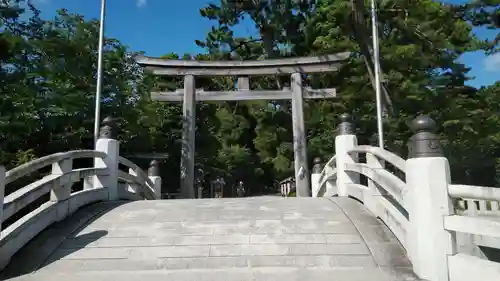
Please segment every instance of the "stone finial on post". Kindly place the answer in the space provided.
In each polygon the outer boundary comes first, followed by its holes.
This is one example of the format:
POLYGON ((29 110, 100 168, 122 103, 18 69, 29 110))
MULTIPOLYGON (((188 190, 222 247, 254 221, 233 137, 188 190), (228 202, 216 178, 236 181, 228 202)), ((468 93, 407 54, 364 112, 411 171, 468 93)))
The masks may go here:
POLYGON ((312 197, 317 197, 319 191, 321 186, 320 185, 320 176, 323 169, 324 165, 320 157, 315 157, 313 161, 313 164, 311 178, 311 185, 312 197))
POLYGON ((319 157, 315 157, 313 160, 313 169, 312 169, 314 174, 318 174, 322 172, 324 165, 321 158, 319 157))
POLYGON ((455 234, 444 230, 444 217, 453 213, 453 206, 448 193, 448 186, 450 182, 450 172, 448 160, 443 155, 438 137, 435 133, 437 127, 435 122, 427 116, 419 116, 411 122, 411 128, 414 133, 408 144, 409 150, 409 158, 406 163, 406 176, 408 207, 410 216, 409 227, 407 234, 408 248, 415 272, 421 279, 441 281, 449 280, 447 256, 455 254, 456 241, 455 234))
POLYGON ((160 176, 159 163, 157 160, 152 160, 149 165, 148 172, 148 176, 151 177, 158 177, 160 176))
POLYGON ((414 119, 411 123, 410 127, 414 133, 410 140, 408 144, 409 152, 409 158, 430 157, 442 157, 443 155, 439 138, 435 133, 437 129, 436 123, 429 117, 425 115, 421 115, 414 119))
MULTIPOLYGON (((116 123, 114 119, 108 116, 101 123, 98 140, 103 139, 116 139, 117 131, 117 127, 116 123)), ((94 179, 97 177, 91 176, 83 179, 84 189, 84 190, 93 189, 94 187, 98 187, 101 185, 97 184, 94 184, 94 179)))
POLYGON ((108 188, 108 200, 119 200, 118 183, 118 174, 119 152, 119 141, 115 139, 116 137, 116 122, 110 117, 106 117, 103 121, 101 126, 99 139, 97 140, 95 150, 104 152, 108 155, 102 159, 97 157, 95 160, 95 168, 106 168, 107 172, 106 175, 100 176, 94 176, 93 183, 93 188, 108 188))
POLYGON ((108 116, 102 122, 99 133, 99 139, 116 139, 117 135, 117 127, 116 120, 108 116))
POLYGON ((150 163, 148 170, 148 176, 154 186, 153 186, 155 193, 155 199, 160 200, 161 198, 161 191, 162 183, 160 173, 159 165, 159 161, 153 159, 150 163))
POLYGON ((355 128, 353 119, 352 115, 348 113, 344 113, 339 116, 340 124, 339 122, 338 129, 338 135, 354 135, 355 133, 355 128))
POLYGON ((358 145, 353 119, 351 115, 347 113, 345 113, 339 116, 340 122, 337 129, 338 133, 335 139, 336 165, 337 171, 337 187, 339 196, 349 196, 348 191, 347 184, 358 184, 360 179, 359 174, 345 171, 344 168, 346 164, 353 164, 357 162, 357 153, 349 153, 349 151, 358 145))

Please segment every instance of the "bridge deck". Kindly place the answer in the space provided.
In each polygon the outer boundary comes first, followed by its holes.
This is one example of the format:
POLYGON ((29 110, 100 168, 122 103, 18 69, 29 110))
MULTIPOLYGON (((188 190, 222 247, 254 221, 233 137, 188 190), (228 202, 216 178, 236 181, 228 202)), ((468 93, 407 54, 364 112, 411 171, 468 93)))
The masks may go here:
POLYGON ((138 280, 232 280, 331 280, 347 281, 362 280, 416 280, 404 251, 392 233, 357 202, 347 198, 303 198, 255 197, 254 198, 228 199, 144 201, 113 203, 100 203, 87 207, 42 233, 14 257, 8 268, 3 273, 5 279, 19 280, 125 281, 138 280))

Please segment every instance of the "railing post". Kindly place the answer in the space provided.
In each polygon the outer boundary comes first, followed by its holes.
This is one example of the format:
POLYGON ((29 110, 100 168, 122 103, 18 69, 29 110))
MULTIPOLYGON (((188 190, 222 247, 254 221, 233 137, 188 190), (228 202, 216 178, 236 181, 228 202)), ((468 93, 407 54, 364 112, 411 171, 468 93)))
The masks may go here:
MULTIPOLYGON (((368 189, 364 192, 363 201, 367 209, 371 211, 374 215, 379 216, 381 215, 379 207, 379 200, 378 196, 381 196, 380 190, 377 184, 372 180, 368 178, 368 189)), ((370 168, 375 170, 380 169, 384 169, 384 161, 379 159, 375 156, 367 152, 366 157, 366 163, 370 168)))
POLYGON ((119 200, 118 183, 119 143, 116 139, 116 123, 112 118, 106 117, 103 121, 100 131, 100 135, 97 141, 95 150, 107 153, 107 156, 103 159, 95 158, 95 168, 107 168, 107 172, 106 175, 94 177, 93 184, 94 188, 108 188, 108 200, 119 200))
POLYGON ((340 123, 338 127, 338 134, 335 139, 336 166, 337 172, 337 187, 339 196, 349 196, 347 185, 354 183, 359 183, 359 174, 345 171, 345 164, 352 164, 357 163, 357 153, 348 153, 350 149, 357 147, 357 138, 354 132, 355 129, 352 117, 350 114, 345 113, 340 116, 340 123))
POLYGON ((72 170, 72 159, 64 159, 60 161, 52 164, 52 170, 51 174, 60 176, 59 181, 55 182, 59 185, 55 185, 51 188, 50 197, 50 201, 55 202, 60 202, 57 208, 57 221, 64 219, 68 215, 69 209, 69 202, 66 200, 70 197, 72 184, 71 179, 69 174, 72 170))
POLYGON ((416 274, 423 279, 435 281, 448 281, 448 262, 447 257, 455 253, 456 241, 454 234, 444 229, 443 218, 453 213, 453 205, 448 193, 448 186, 450 182, 450 172, 448 160, 443 156, 438 136, 434 134, 436 127, 435 121, 426 116, 420 116, 413 120, 410 128, 415 132, 408 144, 409 150, 409 155, 406 165, 406 181, 410 199, 409 206, 410 222, 406 240, 409 244, 410 256, 416 274))
POLYGON ((312 197, 317 197, 319 191, 321 187, 320 184, 320 176, 324 166, 320 157, 316 157, 313 161, 313 164, 311 178, 311 185, 312 197))
POLYGON ((160 175, 159 164, 160 163, 156 160, 152 160, 148 169, 148 176, 154 186, 153 186, 155 193, 155 199, 158 200, 162 199, 161 196, 161 191, 162 183, 160 175))
POLYGON ((1 226, 1 225, 3 221, 3 208, 5 193, 5 168, 4 166, 0 166, 0 233, 2 229, 1 226))

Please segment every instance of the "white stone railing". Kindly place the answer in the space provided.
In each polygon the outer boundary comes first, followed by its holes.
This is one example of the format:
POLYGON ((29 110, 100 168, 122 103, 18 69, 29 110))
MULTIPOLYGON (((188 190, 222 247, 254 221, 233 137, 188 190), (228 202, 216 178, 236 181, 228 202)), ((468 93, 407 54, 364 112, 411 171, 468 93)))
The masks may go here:
POLYGON ((473 216, 477 215, 496 216, 500 216, 500 208, 499 204, 500 198, 500 188, 495 188, 479 186, 463 185, 449 185, 450 193, 456 200, 456 209, 460 214, 473 216))
POLYGON ((448 253, 448 259, 449 277, 451 281, 457 281, 477 279, 478 280, 500 280, 500 263, 487 260, 485 256, 474 251, 470 246, 486 246, 492 248, 500 249, 500 220, 498 206, 498 201, 500 201, 500 188, 466 185, 460 185, 448 184, 446 189, 449 197, 453 199, 459 199, 458 203, 459 207, 444 216, 444 229, 453 234, 449 238, 454 245, 459 241, 458 245, 451 249, 451 253, 448 253), (470 237, 469 241, 465 240, 464 237, 470 237))
POLYGON ((329 197, 337 194, 336 181, 337 172, 336 167, 336 157, 335 155, 321 168, 321 160, 318 158, 316 158, 313 168, 313 172, 311 176, 312 188, 312 197, 329 197), (321 171, 319 174, 316 172, 321 171))
POLYGON ((486 256, 477 254, 478 245, 492 248, 500 249, 500 212, 498 207, 500 199, 500 189, 491 187, 456 185, 451 184, 449 163, 442 153, 438 138, 433 132, 436 127, 433 120, 425 116, 420 116, 413 121, 412 128, 415 133, 409 143, 409 159, 406 160, 384 149, 370 146, 358 146, 350 115, 343 115, 339 129, 339 133, 335 140, 335 156, 331 158, 325 166, 321 167, 320 160, 314 159, 316 163, 311 178, 313 196, 347 196, 354 197, 365 205, 367 209, 383 221, 400 241, 412 262, 415 273, 422 279, 434 281, 500 280, 500 263, 488 260, 486 256), (360 154, 367 154, 365 163, 359 162, 360 154), (366 177, 366 185, 361 184, 361 175, 366 177), (387 170, 387 164, 391 164, 393 172, 387 170))
POLYGON ((139 199, 143 198, 150 199, 161 199, 161 178, 158 176, 149 176, 139 167, 128 159, 119 156, 118 160, 119 164, 126 166, 129 170, 128 173, 123 171, 118 170, 118 180, 126 182, 125 187, 121 187, 119 190, 124 194, 120 196, 130 199, 139 199))
POLYGON ((106 130, 110 131, 109 124, 105 122, 101 134, 101 138, 97 141, 95 150, 78 150, 58 153, 36 159, 12 169, 6 172, 4 167, 0 166, 0 271, 8 264, 13 255, 43 230, 53 223, 64 219, 82 207, 95 202, 112 200, 159 199, 161 180, 154 166, 149 176, 133 163, 119 156, 119 142, 106 134, 106 130), (5 196, 6 186, 24 177, 30 176, 51 165, 51 171, 38 179, 5 196), (93 159, 93 167, 74 169, 74 160, 82 158, 93 159), (73 192, 72 188, 74 184, 79 182, 83 183, 83 190, 73 192), (119 163, 130 168, 129 174, 119 170, 119 163), (49 199, 42 203, 43 197, 48 195, 49 199), (118 183, 124 181, 125 185, 118 183))
MULTIPOLYGON (((388 162, 398 170, 404 173, 406 169, 406 161, 400 157, 386 150, 376 147, 363 145, 359 146, 355 135, 348 132, 340 132, 335 141, 336 154, 321 168, 315 163, 311 180, 313 197, 344 196, 354 197, 361 202, 374 214, 386 223, 404 247, 407 248, 406 237, 408 221, 408 208, 406 183, 395 175, 384 168, 388 162), (360 154, 366 154, 366 162, 361 164, 358 160, 360 154), (362 185, 360 179, 361 175, 367 177, 367 185, 362 185)), ((344 116, 343 124, 349 123, 348 116, 344 116)))
POLYGON ((281 195, 283 197, 288 197, 290 193, 294 190, 295 186, 295 177, 289 177, 283 180, 279 183, 281 195))

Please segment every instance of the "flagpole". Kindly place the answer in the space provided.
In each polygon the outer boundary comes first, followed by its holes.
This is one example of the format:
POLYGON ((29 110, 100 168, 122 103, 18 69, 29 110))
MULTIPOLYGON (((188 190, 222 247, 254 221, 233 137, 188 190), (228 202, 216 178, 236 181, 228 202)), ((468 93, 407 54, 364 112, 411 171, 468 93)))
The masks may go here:
POLYGON ((97 80, 95 106, 94 131, 94 145, 95 145, 99 136, 100 118, 100 112, 101 98, 103 74, 103 56, 104 34, 104 25, 106 4, 106 0, 101 0, 100 24, 98 50, 98 59, 97 80))
POLYGON ((377 120, 378 137, 379 147, 383 149, 384 147, 383 123, 382 110, 381 89, 380 80, 379 41, 377 27, 377 22, 376 7, 375 0, 371 0, 371 6, 372 28, 373 50, 374 61, 375 81, 376 100, 377 120))

